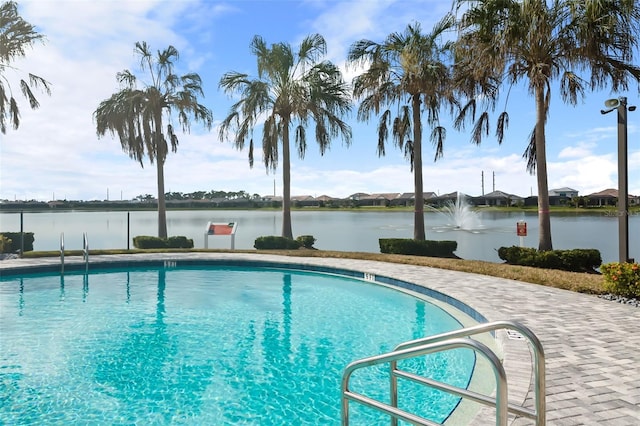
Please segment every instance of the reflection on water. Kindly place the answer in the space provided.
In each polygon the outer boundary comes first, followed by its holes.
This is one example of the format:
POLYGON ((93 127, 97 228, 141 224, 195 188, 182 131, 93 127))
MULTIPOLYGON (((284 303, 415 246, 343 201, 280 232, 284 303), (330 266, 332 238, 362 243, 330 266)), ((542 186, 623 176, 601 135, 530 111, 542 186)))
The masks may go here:
MULTIPOLYGON (((313 235, 316 239, 315 247, 319 249, 348 251, 379 252, 378 238, 413 238, 413 211, 369 211, 359 209, 350 211, 293 211, 292 216, 294 236, 313 235)), ((516 233, 516 221, 525 220, 528 226, 528 235, 524 240, 527 247, 538 247, 538 222, 536 213, 483 211, 476 212, 480 226, 465 229, 452 224, 445 216, 437 212, 425 212, 426 239, 458 241, 457 255, 463 258, 498 262, 497 249, 502 246, 520 245, 516 233)), ((82 249, 82 233, 87 232, 92 249, 127 248, 127 211, 96 212, 67 211, 60 212, 24 213, 24 229, 35 235, 34 250, 59 250, 60 233, 65 232, 65 249, 76 250, 82 249)), ((260 236, 281 234, 281 211, 202 210, 184 211, 167 211, 168 235, 183 235, 194 240, 195 247, 204 247, 205 229, 208 222, 238 222, 235 248, 252 250, 255 239, 260 236)), ((555 249, 594 248, 600 250, 604 262, 616 261, 618 257, 617 237, 618 217, 602 214, 572 214, 552 215, 551 220, 553 243, 555 249)), ((130 237, 156 234, 156 211, 132 211, 130 215, 130 237)), ((630 257, 640 259, 640 239, 634 236, 640 235, 640 214, 629 217, 630 257)), ((1 230, 20 231, 20 213, 0 213, 1 230)), ((209 237, 209 248, 230 248, 230 236, 209 237)))

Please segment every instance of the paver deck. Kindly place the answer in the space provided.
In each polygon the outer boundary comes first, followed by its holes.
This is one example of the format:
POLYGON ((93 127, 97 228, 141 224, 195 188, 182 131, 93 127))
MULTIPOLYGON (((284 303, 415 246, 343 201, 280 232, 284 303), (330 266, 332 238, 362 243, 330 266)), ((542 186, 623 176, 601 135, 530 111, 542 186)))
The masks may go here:
MULTIPOLYGON (((355 270, 412 282, 449 295, 467 304, 489 320, 515 320, 530 328, 542 342, 546 357, 546 416, 548 425, 589 425, 640 426, 640 309, 591 296, 512 280, 418 266, 349 259, 288 257, 272 255, 241 253, 172 253, 104 256, 92 256, 91 262, 139 259, 243 259, 316 265, 355 270)), ((527 398, 526 404, 531 404, 531 392, 527 388, 530 376, 522 373, 522 366, 529 366, 528 352, 515 345, 527 345, 521 341, 505 341, 504 361, 509 381, 510 399, 527 398)), ((59 264, 59 258, 7 260, 0 262, 0 274, 7 269, 29 265, 59 264)), ((475 417, 474 425, 496 424, 487 417, 475 417)), ((517 426, 533 424, 529 419, 511 419, 510 424, 517 426)), ((67 257, 66 262, 80 262, 80 259, 67 257)))

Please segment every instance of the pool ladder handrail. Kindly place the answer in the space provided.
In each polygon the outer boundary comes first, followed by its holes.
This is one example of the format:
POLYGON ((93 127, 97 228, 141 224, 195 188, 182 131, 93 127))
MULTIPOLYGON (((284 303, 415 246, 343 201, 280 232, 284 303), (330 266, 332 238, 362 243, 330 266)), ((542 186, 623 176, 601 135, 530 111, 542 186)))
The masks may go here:
POLYGON ((62 232, 60 236, 60 251, 61 269, 61 275, 64 275, 64 233, 62 232))
POLYGON ((86 232, 83 232, 83 259, 85 263, 85 272, 89 271, 88 270, 89 258, 89 246, 87 234, 86 232))
POLYGON ((343 426, 349 426, 349 401, 354 401, 390 415, 392 426, 396 425, 399 418, 414 425, 436 426, 438 424, 398 408, 397 378, 400 377, 496 408, 496 426, 506 426, 509 413, 535 420, 535 426, 544 426, 546 422, 546 403, 545 360, 544 350, 539 340, 529 328, 515 321, 496 321, 401 343, 391 352, 354 361, 345 368, 342 379, 341 418, 343 426), (485 357, 491 365, 496 379, 496 398, 400 370, 397 365, 397 361, 463 347, 466 347, 485 357), (481 342, 471 339, 471 336, 500 329, 510 329, 518 332, 527 339, 533 350, 533 365, 535 410, 508 403, 508 390, 506 374, 501 362, 494 352, 481 342), (353 372, 359 369, 386 363, 390 365, 390 405, 349 390, 349 381, 353 372))

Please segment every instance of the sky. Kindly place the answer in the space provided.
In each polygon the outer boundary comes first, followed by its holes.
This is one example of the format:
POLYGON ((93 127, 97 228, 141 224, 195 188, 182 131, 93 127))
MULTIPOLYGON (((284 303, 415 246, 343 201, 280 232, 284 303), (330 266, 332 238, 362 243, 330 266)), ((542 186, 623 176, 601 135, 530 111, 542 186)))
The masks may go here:
MULTIPOLYGON (((206 1, 120 0, 19 0, 19 14, 45 36, 44 43, 35 44, 6 76, 15 92, 18 80, 31 72, 51 82, 52 96, 37 92, 40 108, 32 111, 21 96, 17 94, 21 115, 20 128, 0 135, 0 200, 129 200, 141 195, 157 195, 155 166, 145 162, 143 167, 121 150, 119 141, 108 135, 98 139, 93 114, 100 102, 119 90, 115 74, 126 69, 142 76, 134 50, 135 42, 146 41, 154 52, 173 44, 180 54, 175 73, 197 72, 202 79, 205 96, 200 101, 213 111, 214 125, 211 131, 194 122, 189 133, 179 135, 178 151, 169 155, 165 164, 165 192, 223 191, 265 195, 282 195, 282 168, 268 173, 259 157, 250 169, 246 151, 237 151, 229 141, 219 141, 218 125, 227 115, 233 100, 217 88, 221 77, 225 72, 240 71, 256 77, 256 63, 249 47, 253 37, 258 34, 268 43, 289 42, 294 48, 308 34, 319 33, 327 40, 327 59, 340 66, 349 82, 358 71, 344 66, 349 46, 362 38, 382 42, 386 36, 418 21, 426 33, 451 7, 450 1, 334 0, 267 1, 263 0, 206 1)), ((511 119, 501 146, 492 135, 477 146, 470 142, 470 131, 456 131, 444 112, 440 123, 447 128, 443 159, 433 162, 435 152, 425 131, 423 157, 424 190, 442 194, 458 191, 475 197, 483 193, 499 190, 524 197, 537 194, 536 178, 527 172, 523 154, 535 122, 535 104, 525 85, 512 87, 506 107, 511 119)), ((617 186, 617 114, 601 115, 605 99, 626 96, 630 105, 640 105, 637 85, 627 93, 591 92, 576 106, 564 105, 557 90, 553 92, 546 132, 549 189, 570 187, 585 195, 617 186)), ((376 116, 365 122, 356 121, 357 104, 345 119, 352 126, 353 140, 348 148, 337 138, 323 157, 314 141, 310 141, 305 159, 291 158, 291 195, 346 197, 356 192, 375 193, 414 192, 411 168, 401 151, 389 146, 384 157, 377 157, 376 116)), ((628 142, 629 194, 640 195, 640 110, 628 113, 628 142)), ((490 132, 495 131, 495 114, 490 132)))

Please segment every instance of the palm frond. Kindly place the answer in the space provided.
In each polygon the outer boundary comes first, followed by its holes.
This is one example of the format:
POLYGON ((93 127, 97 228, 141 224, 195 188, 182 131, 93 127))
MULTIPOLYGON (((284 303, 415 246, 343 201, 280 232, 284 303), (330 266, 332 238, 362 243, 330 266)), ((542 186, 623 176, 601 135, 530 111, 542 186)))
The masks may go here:
POLYGON ((443 157, 444 151, 444 144, 446 137, 446 127, 438 126, 433 128, 431 135, 431 141, 435 149, 434 162, 443 157))
POLYGON ((378 136, 377 153, 379 157, 384 156, 385 154, 385 144, 388 137, 388 124, 390 123, 391 115, 390 110, 386 110, 381 116, 378 126, 378 136))
MULTIPOLYGON (((36 43, 44 40, 44 36, 35 31, 35 27, 23 19, 18 13, 17 3, 13 1, 6 1, 0 4, 0 129, 0 133, 6 133, 7 127, 7 120, 14 130, 18 129, 20 122, 20 115, 18 103, 12 93, 11 86, 3 71, 9 69, 21 73, 20 69, 12 66, 13 61, 26 55, 26 49, 36 43)), ((28 78, 19 78, 20 90, 32 109, 38 108, 40 104, 32 90, 40 88, 45 94, 50 95, 50 83, 43 78, 28 72, 28 78)))
POLYGON ((326 54, 327 50, 325 39, 319 34, 313 34, 304 38, 300 45, 298 52, 298 57, 301 62, 308 63, 313 63, 319 60, 319 58, 326 54))
POLYGON ((527 160, 527 164, 526 168, 528 172, 533 176, 536 172, 536 164, 537 160, 536 155, 536 148, 535 127, 530 134, 529 141, 528 145, 522 157, 527 160))
POLYGON ((498 144, 502 144, 504 137, 504 132, 508 126, 509 121, 509 117, 507 111, 503 111, 499 116, 497 122, 496 131, 496 135, 498 142, 498 144))
MULTIPOLYGON (((303 160, 305 155, 307 146, 306 141, 306 134, 304 126, 296 126, 295 144, 297 148, 299 158, 303 160)), ((324 152, 323 146, 321 143, 321 154, 325 153, 324 152)), ((316 134, 318 131, 316 128, 316 134)))
POLYGON ((404 143, 403 150, 404 156, 410 164, 410 171, 414 173, 414 143, 412 140, 408 140, 404 143))
POLYGON ((33 94, 28 83, 24 80, 20 80, 20 88, 23 95, 28 101, 31 108, 35 109, 39 108, 40 105, 38 101, 33 94))
POLYGON ((461 108, 458 114, 455 118, 454 123, 454 128, 458 130, 463 129, 465 121, 469 120, 473 122, 475 120, 476 108, 476 99, 472 98, 461 108))
POLYGON ((472 143, 478 145, 481 143, 483 135, 489 135, 489 116, 488 112, 484 111, 479 117, 474 126, 472 132, 472 143))

